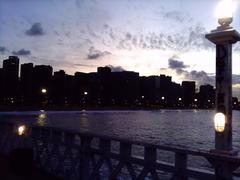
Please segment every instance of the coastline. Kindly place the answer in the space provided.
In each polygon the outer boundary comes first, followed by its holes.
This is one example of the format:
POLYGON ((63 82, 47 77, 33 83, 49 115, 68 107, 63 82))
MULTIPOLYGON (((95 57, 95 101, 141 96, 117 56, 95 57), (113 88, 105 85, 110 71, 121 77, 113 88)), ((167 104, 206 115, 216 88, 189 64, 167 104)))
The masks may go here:
MULTIPOLYGON (((164 107, 155 105, 143 106, 28 106, 24 105, 26 106, 0 106, 0 112, 13 111, 37 111, 41 110, 52 111, 72 111, 93 110, 104 111, 109 110, 109 111, 113 110, 114 111, 119 110, 117 111, 131 110, 135 111, 142 110, 159 110, 163 109, 180 110, 214 110, 214 108, 188 108, 180 107, 182 108, 164 107)), ((234 109, 232 110, 240 111, 240 109, 234 109)))

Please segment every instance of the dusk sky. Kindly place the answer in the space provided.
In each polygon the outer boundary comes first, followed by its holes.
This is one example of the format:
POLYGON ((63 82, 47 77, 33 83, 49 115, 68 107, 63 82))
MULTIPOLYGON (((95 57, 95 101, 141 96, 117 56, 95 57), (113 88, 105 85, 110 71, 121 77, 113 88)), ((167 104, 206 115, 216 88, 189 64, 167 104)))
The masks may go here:
MULTIPOLYGON (((115 71, 122 70, 126 70, 139 72, 141 76, 146 75, 152 75, 167 74, 172 76, 174 81, 179 83, 183 80, 193 80, 200 84, 204 84, 209 83, 214 85, 215 62, 215 47, 204 38, 204 34, 214 29, 218 26, 214 12, 219 0, 103 0, 4 0, 0 0, 0 56, 1 60, 6 59, 10 55, 16 55, 20 57, 21 63, 32 62, 35 64, 45 64, 53 66, 54 71, 63 69, 69 74, 73 74, 77 71, 86 72, 94 72, 98 66, 103 66, 108 65, 115 71)), ((240 43, 233 46, 233 85, 234 95, 240 96, 240 43)), ((240 1, 235 1, 236 7, 234 15, 233 27, 240 31, 240 1)))

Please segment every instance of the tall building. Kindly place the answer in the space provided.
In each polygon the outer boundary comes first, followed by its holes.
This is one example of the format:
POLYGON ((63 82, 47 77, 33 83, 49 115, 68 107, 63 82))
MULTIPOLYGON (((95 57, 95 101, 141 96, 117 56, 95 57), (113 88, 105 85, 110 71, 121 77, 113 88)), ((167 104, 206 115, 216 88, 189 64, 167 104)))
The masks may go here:
POLYGON ((99 77, 100 75, 99 74, 95 72, 90 72, 92 73, 88 73, 89 80, 89 84, 88 86, 89 90, 87 91, 89 91, 88 96, 90 103, 90 104, 95 105, 101 105, 102 103, 101 95, 100 91, 101 83, 99 77))
POLYGON ((20 94, 21 92, 20 98, 21 102, 25 104, 28 103, 26 104, 32 103, 33 93, 33 63, 26 63, 21 65, 20 76, 20 94))
POLYGON ((62 70, 56 72, 55 71, 52 79, 51 88, 52 92, 51 94, 51 98, 53 102, 53 104, 59 104, 61 105, 66 103, 67 105, 66 88, 66 75, 64 71, 62 70))
POLYGON ((3 68, 0 68, 0 104, 4 103, 3 102, 3 98, 4 96, 3 92, 4 94, 3 89, 3 68))
POLYGON ((88 74, 86 73, 80 72, 76 72, 74 75, 74 87, 73 92, 75 104, 77 104, 86 105, 88 102, 89 91, 88 88, 88 74))
POLYGON ((183 103, 185 107, 190 107, 192 106, 194 102, 195 92, 195 81, 184 81, 182 82, 183 96, 183 103))
POLYGON ((144 77, 140 77, 140 100, 142 103, 143 104, 159 104, 161 99, 160 94, 160 81, 159 76, 147 76, 149 77, 142 76, 144 77))
POLYGON ((183 105, 182 99, 183 97, 183 90, 181 85, 173 82, 171 84, 171 88, 169 92, 170 96, 170 101, 169 105, 172 107, 182 107, 183 105))
POLYGON ((165 106, 170 106, 172 100, 171 93, 171 81, 172 77, 170 76, 160 75, 159 79, 160 81, 160 90, 159 88, 160 94, 160 103, 165 106))
POLYGON ((100 85, 99 90, 99 97, 101 104, 105 105, 109 105, 112 104, 112 93, 113 93, 111 89, 112 89, 111 73, 111 69, 108 67, 98 67, 97 70, 97 72, 99 80, 100 85))
POLYGON ((215 100, 215 92, 214 87, 208 84, 206 85, 202 85, 200 86, 199 97, 199 103, 201 108, 210 108, 214 106, 215 100))
POLYGON ((16 103, 18 95, 19 85, 19 76, 18 78, 19 70, 19 58, 16 56, 9 56, 9 58, 5 60, 3 60, 3 86, 4 102, 13 104, 16 103))
POLYGON ((74 104, 75 101, 74 96, 74 76, 70 75, 65 75, 65 91, 66 95, 65 98, 65 102, 63 102, 67 105, 68 104, 74 104))
POLYGON ((140 84, 139 73, 128 71, 124 71, 120 72, 112 72, 111 75, 111 92, 112 97, 111 101, 112 105, 116 104, 125 105, 132 105, 138 102, 139 96, 139 86, 140 84))
POLYGON ((50 86, 52 78, 52 74, 53 70, 51 66, 47 65, 36 65, 33 70, 33 85, 34 101, 37 103, 42 102, 44 98, 44 101, 48 101, 49 103, 49 100, 45 100, 51 95, 51 91, 50 86))

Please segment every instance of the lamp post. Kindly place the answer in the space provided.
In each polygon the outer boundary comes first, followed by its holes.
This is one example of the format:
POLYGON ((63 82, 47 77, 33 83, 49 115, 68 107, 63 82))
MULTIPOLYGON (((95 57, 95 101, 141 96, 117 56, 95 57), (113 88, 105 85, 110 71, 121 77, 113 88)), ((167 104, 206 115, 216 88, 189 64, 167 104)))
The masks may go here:
MULTIPOLYGON (((218 18, 219 25, 216 30, 212 30, 210 33, 205 35, 207 39, 216 45, 216 95, 216 101, 215 105, 216 113, 214 117, 215 133, 215 149, 210 151, 212 152, 227 155, 236 155, 237 153, 233 151, 232 144, 232 45, 240 40, 240 34, 230 26, 230 25, 233 20, 232 13, 233 15, 233 5, 231 0, 222 0, 219 4, 216 10, 218 18)), ((220 179, 232 179, 232 173, 233 169, 229 165, 225 165, 221 163, 214 162, 215 168, 215 172, 216 176, 220 179)))

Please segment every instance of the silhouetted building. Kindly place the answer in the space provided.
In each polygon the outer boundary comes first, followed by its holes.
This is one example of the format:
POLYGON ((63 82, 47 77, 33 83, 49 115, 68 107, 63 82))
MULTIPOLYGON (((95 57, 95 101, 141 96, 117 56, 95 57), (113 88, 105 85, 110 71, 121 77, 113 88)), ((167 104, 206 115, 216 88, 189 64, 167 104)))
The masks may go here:
POLYGON ((128 71, 123 71, 121 72, 112 72, 111 85, 111 92, 112 97, 111 101, 112 105, 116 104, 125 105, 132 105, 138 103, 139 95, 139 82, 140 84, 139 77, 139 73, 128 71))
MULTIPOLYGON (((139 73, 130 71, 111 72, 111 68, 106 66, 97 68, 97 72, 86 73, 80 72, 76 72, 74 76, 65 74, 63 70, 57 71, 52 75, 53 70, 51 66, 43 65, 38 65, 34 66, 33 63, 21 64, 20 82, 18 76, 19 72, 19 59, 15 56, 9 56, 9 59, 3 60, 3 68, 0 68, 0 103, 13 104, 20 102, 23 104, 40 105, 52 104, 59 105, 79 105, 83 106, 88 105, 104 106, 121 105, 125 105, 129 106, 134 105, 161 105, 161 107, 178 107, 211 108, 214 106, 215 98, 215 91, 212 85, 201 85, 199 93, 195 93, 195 81, 183 81, 182 85, 172 82, 172 78, 166 75, 143 77, 139 77, 139 73)), ((233 98, 233 108, 239 108, 239 103, 237 98, 233 98)))
POLYGON ((173 82, 171 82, 171 88, 169 92, 170 94, 170 101, 169 106, 174 107, 182 107, 183 105, 183 90, 181 85, 173 82))
POLYGON ((4 93, 3 90, 3 68, 0 68, 0 104, 3 104, 4 93))
POLYGON ((50 86, 52 78, 52 72, 53 70, 51 66, 43 65, 36 65, 33 70, 33 90, 35 102, 40 103, 38 102, 43 102, 43 101, 48 103, 52 101, 48 99, 49 95, 51 95, 51 91, 50 86))
POLYGON ((171 94, 171 78, 170 76, 160 75, 159 79, 160 81, 160 90, 159 88, 160 94, 160 101, 163 106, 170 106, 171 104, 172 99, 171 94))
POLYGON ((184 81, 182 82, 183 96, 183 103, 185 107, 193 107, 195 95, 195 82, 193 81, 184 81))
POLYGON ((20 99, 21 103, 25 103, 26 104, 32 103, 33 93, 33 63, 26 63, 21 65, 20 78, 20 99))
POLYGON ((88 93, 89 101, 90 104, 100 106, 102 104, 101 93, 100 94, 101 82, 99 76, 101 76, 97 73, 93 72, 92 73, 88 73, 89 81, 89 89, 88 93))
POLYGON ((113 98, 112 89, 111 74, 111 70, 110 68, 106 66, 107 67, 98 67, 97 70, 100 85, 99 90, 99 98, 101 102, 102 105, 111 105, 112 103, 112 96, 113 98))
POLYGON ((63 104, 67 103, 66 88, 66 75, 64 71, 63 70, 59 70, 61 71, 54 72, 53 79, 52 77, 51 90, 51 96, 50 96, 52 100, 53 104, 59 105, 63 105, 63 104))
POLYGON ((65 98, 65 102, 63 102, 67 105, 70 104, 74 104, 75 100, 74 99, 74 76, 70 75, 66 75, 65 78, 65 91, 66 95, 65 98))
POLYGON ((232 99, 232 103, 233 109, 237 109, 238 107, 238 98, 237 97, 233 97, 232 99))
POLYGON ((210 108, 214 106, 215 100, 215 91, 213 86, 209 85, 202 85, 200 86, 199 97, 199 104, 201 108, 210 108))
POLYGON ((140 102, 143 104, 159 104, 160 102, 160 83, 159 76, 151 76, 147 77, 143 76, 144 77, 140 77, 140 102))
POLYGON ((88 75, 87 73, 77 72, 76 72, 74 76, 74 96, 75 104, 79 104, 84 105, 88 104, 88 94, 89 96, 88 87, 88 75))
POLYGON ((5 60, 3 60, 3 86, 4 102, 8 104, 15 104, 17 100, 19 87, 19 80, 18 76, 19 70, 19 58, 16 56, 9 56, 9 58, 5 60))

